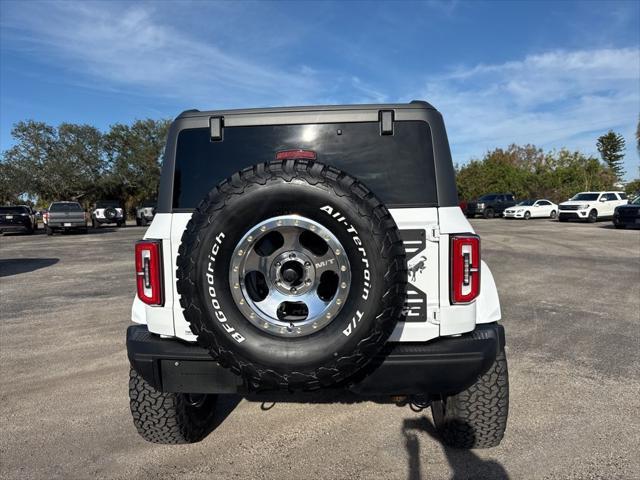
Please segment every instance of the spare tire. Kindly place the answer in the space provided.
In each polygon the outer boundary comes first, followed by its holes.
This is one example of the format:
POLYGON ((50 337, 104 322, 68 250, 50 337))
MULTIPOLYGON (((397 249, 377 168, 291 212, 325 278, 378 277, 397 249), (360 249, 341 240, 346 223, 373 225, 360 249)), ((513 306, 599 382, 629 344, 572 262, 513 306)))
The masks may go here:
POLYGON ((111 207, 107 207, 104 211, 104 217, 108 220, 112 220, 116 218, 117 216, 117 212, 115 208, 111 207))
POLYGON ((407 269, 404 249, 397 226, 388 210, 376 196, 356 179, 332 167, 306 160, 286 160, 257 165, 238 172, 212 190, 195 211, 184 232, 177 260, 177 286, 184 314, 199 342, 223 366, 243 377, 250 389, 312 390, 345 382, 378 354, 400 318, 407 287, 407 269))

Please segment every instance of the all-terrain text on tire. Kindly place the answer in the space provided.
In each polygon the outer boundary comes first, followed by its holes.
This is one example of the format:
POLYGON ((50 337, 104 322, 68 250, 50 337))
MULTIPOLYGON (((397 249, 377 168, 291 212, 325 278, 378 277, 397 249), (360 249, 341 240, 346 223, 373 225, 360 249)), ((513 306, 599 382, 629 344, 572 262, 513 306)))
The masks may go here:
POLYGON ((409 104, 258 109, 202 112, 193 109, 180 115, 170 128, 153 219, 144 239, 135 245, 137 294, 131 311, 134 324, 127 330, 127 350, 131 366, 130 403, 135 426, 144 439, 160 443, 195 443, 215 429, 215 402, 222 395, 240 395, 252 402, 278 397, 294 401, 300 396, 357 394, 361 397, 432 408, 435 424, 444 442, 463 449, 497 446, 507 429, 508 385, 504 332, 497 290, 489 267, 481 260, 480 240, 458 206, 454 172, 441 114, 426 102, 416 101, 409 104))

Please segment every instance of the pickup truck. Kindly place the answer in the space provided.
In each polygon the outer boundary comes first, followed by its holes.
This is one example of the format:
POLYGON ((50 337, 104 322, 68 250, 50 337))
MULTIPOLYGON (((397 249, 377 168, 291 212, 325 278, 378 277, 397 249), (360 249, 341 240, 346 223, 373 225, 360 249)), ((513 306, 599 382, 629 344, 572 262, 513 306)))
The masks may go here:
POLYGON ((78 202, 61 201, 59 202, 53 202, 50 206, 44 218, 45 222, 47 235, 52 235, 57 231, 79 231, 87 234, 87 220, 86 213, 82 207, 78 202))

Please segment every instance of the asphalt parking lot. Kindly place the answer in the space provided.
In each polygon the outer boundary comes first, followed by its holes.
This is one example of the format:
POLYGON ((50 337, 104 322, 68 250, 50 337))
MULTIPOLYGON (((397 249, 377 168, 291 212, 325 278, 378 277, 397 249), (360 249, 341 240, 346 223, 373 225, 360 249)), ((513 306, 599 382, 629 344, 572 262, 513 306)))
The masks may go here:
POLYGON ((507 336, 511 391, 509 424, 504 442, 495 449, 468 452, 445 448, 434 435, 429 412, 413 413, 409 408, 365 402, 353 404, 276 404, 266 412, 259 404, 230 398, 225 404, 230 415, 213 434, 199 444, 188 446, 160 446, 144 442, 137 434, 129 417, 127 388, 128 370, 124 339, 134 293, 133 242, 142 236, 144 228, 106 229, 84 235, 13 235, 0 238, 0 421, 0 478, 153 478, 218 479, 237 478, 320 479, 563 478, 638 478, 640 431, 640 231, 614 230, 609 221, 591 225, 545 221, 476 220, 472 222, 482 237, 483 256, 492 269, 499 287, 507 336))

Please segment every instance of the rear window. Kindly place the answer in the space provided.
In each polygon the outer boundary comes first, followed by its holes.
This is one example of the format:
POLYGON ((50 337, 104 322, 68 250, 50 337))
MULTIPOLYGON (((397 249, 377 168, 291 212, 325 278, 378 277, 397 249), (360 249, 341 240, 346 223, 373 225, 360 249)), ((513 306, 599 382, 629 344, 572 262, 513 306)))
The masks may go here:
POLYGON ((29 213, 29 211, 27 207, 15 206, 2 206, 4 207, 0 207, 0 214, 10 214, 8 215, 14 214, 19 215, 23 213, 29 213))
POLYGON ((83 211, 81 207, 78 203, 53 203, 50 208, 48 212, 78 212, 83 211))
POLYGON ((96 202, 96 208, 106 208, 111 207, 116 208, 120 207, 120 205, 118 201, 98 201, 100 202, 96 202))
POLYGON ((620 199, 624 200, 628 198, 626 193, 622 192, 618 192, 618 194, 620 198, 620 199))
POLYGON ((297 149, 314 150, 318 161, 335 167, 349 173, 363 182, 388 206, 417 206, 437 204, 432 143, 429 125, 421 121, 395 122, 393 135, 380 135, 379 122, 232 127, 225 127, 223 141, 211 142, 209 128, 183 129, 178 137, 174 178, 173 207, 177 209, 193 209, 216 184, 240 170, 251 165, 274 160, 277 151, 297 149))

